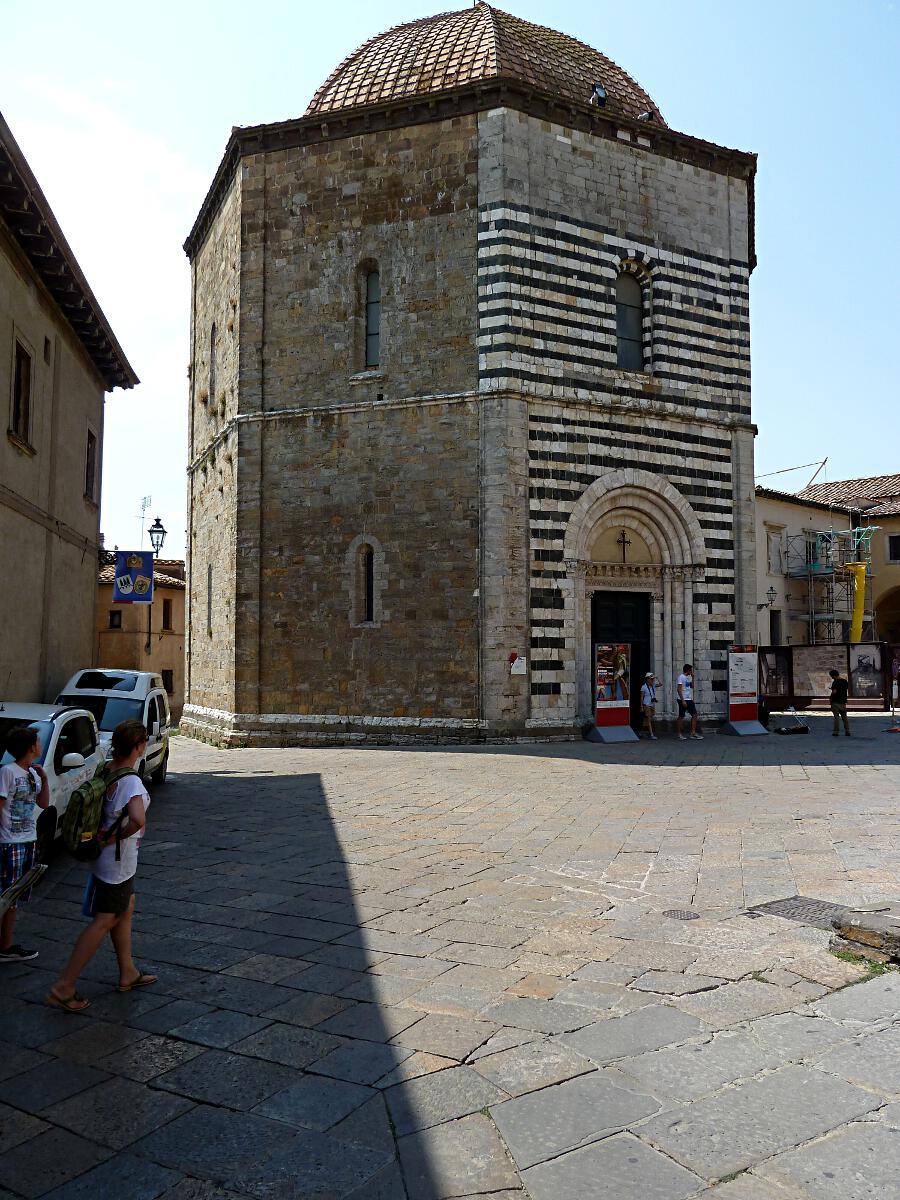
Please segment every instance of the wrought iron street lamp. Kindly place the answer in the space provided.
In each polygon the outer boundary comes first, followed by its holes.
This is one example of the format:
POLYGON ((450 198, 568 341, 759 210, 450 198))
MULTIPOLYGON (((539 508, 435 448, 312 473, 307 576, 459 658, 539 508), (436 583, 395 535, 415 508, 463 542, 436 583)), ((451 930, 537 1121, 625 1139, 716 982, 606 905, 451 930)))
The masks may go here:
MULTIPOLYGON (((154 558, 158 555, 164 543, 167 533, 158 515, 148 531, 153 550, 154 558)), ((145 644, 145 651, 149 656, 151 652, 152 636, 152 600, 148 607, 148 621, 147 640, 145 644)))
POLYGON ((158 515, 155 519, 148 532, 155 557, 157 556, 162 548, 167 534, 167 531, 162 524, 158 515))

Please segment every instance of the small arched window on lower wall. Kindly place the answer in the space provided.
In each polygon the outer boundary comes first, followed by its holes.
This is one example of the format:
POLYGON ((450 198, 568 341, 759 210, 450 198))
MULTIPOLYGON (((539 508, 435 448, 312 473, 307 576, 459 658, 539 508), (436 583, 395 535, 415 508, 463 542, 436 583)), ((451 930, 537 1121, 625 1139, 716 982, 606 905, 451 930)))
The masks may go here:
POLYGON ((624 270, 617 277, 616 292, 617 366, 622 369, 634 371, 642 371, 646 369, 643 343, 644 335, 644 297, 641 282, 630 271, 624 270))
POLYGON ((350 621, 352 626, 379 626, 384 619, 381 602, 384 573, 384 562, 382 550, 379 541, 369 535, 358 535, 348 548, 346 561, 350 598, 350 621))
POLYGON ((374 552, 372 546, 365 543, 360 549, 360 558, 359 567, 360 607, 363 623, 374 623, 374 552))

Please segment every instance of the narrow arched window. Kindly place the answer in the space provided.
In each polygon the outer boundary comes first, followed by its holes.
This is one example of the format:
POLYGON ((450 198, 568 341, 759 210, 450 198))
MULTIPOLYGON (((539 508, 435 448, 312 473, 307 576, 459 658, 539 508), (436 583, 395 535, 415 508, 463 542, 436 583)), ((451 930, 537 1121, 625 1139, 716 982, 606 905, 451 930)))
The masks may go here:
POLYGON ((210 331, 209 355, 208 391, 210 404, 215 403, 216 373, 216 325, 213 321, 210 331))
POLYGON ((617 278, 616 288, 617 363, 620 368, 636 371, 644 371, 643 336, 643 296, 640 282, 630 273, 622 271, 617 278))
POLYGON ((380 284, 380 276, 377 270, 367 272, 365 279, 365 368, 373 368, 379 366, 380 360, 380 305, 381 301, 380 284))
POLYGON ((372 545, 365 544, 361 547, 360 556, 360 569, 361 605, 362 621, 369 623, 374 622, 374 554, 372 545))

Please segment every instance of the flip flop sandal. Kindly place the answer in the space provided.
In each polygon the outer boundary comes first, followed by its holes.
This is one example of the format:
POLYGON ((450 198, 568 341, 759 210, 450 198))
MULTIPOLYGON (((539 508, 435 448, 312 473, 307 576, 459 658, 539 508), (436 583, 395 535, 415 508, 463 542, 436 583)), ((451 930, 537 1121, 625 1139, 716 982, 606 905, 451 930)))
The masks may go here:
POLYGON ((90 1006, 90 1001, 85 998, 75 991, 70 997, 64 998, 60 996, 52 990, 46 997, 47 1004, 67 1012, 77 1013, 82 1012, 90 1006))
POLYGON ((117 989, 119 993, 126 993, 136 989, 149 986, 158 982, 158 976, 141 973, 131 984, 125 985, 119 985, 117 989))

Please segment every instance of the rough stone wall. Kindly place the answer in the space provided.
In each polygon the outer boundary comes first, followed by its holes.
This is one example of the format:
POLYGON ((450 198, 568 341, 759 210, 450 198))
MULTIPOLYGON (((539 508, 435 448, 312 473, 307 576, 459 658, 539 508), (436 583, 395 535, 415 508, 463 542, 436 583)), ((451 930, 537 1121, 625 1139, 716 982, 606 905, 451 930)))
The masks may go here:
POLYGON ((479 195, 479 358, 481 390, 533 396, 530 421, 531 631, 534 656, 531 677, 531 719, 574 716, 573 645, 563 614, 566 568, 561 558, 565 524, 580 495, 604 472, 636 465, 673 483, 700 519, 706 547, 704 578, 694 589, 691 628, 701 697, 708 712, 724 708, 727 646, 738 636, 753 637, 754 561, 748 307, 749 252, 747 183, 656 155, 633 141, 610 142, 503 109, 481 115, 482 158, 479 195), (625 261, 633 264, 645 283, 645 373, 620 370, 616 362, 615 280, 625 261))
POLYGON ((189 441, 186 649, 186 703, 224 711, 234 710, 236 639, 235 611, 237 455, 237 437, 234 419, 238 408, 241 265, 241 175, 240 171, 192 267, 192 301, 189 441), (210 372, 211 330, 214 321, 216 326, 214 372, 210 372))
POLYGON ((454 719, 477 717, 478 607, 478 416, 474 402, 419 404, 375 410, 368 406, 324 411, 268 424, 262 581, 261 712, 454 719), (377 546, 378 602, 371 624, 353 598, 362 584, 353 562, 353 543, 377 546))
MULTIPOLYGON (((264 356, 258 390, 242 388, 242 411, 268 410, 357 401, 464 392, 476 388, 475 323, 473 285, 477 157, 476 118, 461 118, 274 152, 246 160, 247 184, 244 191, 245 279, 255 278, 254 306, 265 308, 264 356), (376 373, 363 370, 363 274, 373 265, 381 277, 381 362, 376 373)), ((259 347, 262 326, 245 324, 243 345, 259 347)))
MULTIPOLYGON (((475 301, 477 122, 469 118, 245 157, 240 169, 239 367, 235 411, 226 406, 217 457, 230 451, 235 491, 228 532, 234 561, 234 660, 192 657, 192 705, 239 715, 228 723, 237 741, 281 715, 310 718, 364 714, 382 719, 477 720, 479 708, 478 612, 479 438, 475 301), (352 621, 348 550, 365 535, 377 545, 380 619, 368 625, 352 621), (377 370, 363 370, 363 285, 366 271, 376 267, 381 275, 381 358, 377 370), (232 694, 221 693, 218 681, 231 674, 232 694)), ((195 262, 195 384, 209 372, 203 357, 210 322, 230 287, 222 260, 232 254, 234 192, 195 262)), ((192 604, 200 602, 203 550, 221 544, 222 503, 206 480, 197 491, 192 552, 192 604)), ((198 727, 227 723, 208 713, 196 715, 198 727)), ((194 647, 203 639, 195 615, 191 635, 194 647)), ((227 388, 227 367, 216 372, 227 388)))
POLYGON ((0 545, 5 566, 0 578, 0 699, 51 701, 72 673, 95 662, 94 624, 103 425, 104 386, 71 329, 0 222, 0 401, 4 406, 4 429, 12 425, 11 407, 15 341, 19 339, 32 358, 31 425, 26 446, 4 433, 0 442, 0 545), (98 437, 94 497, 85 496, 85 463, 89 428, 98 437))

